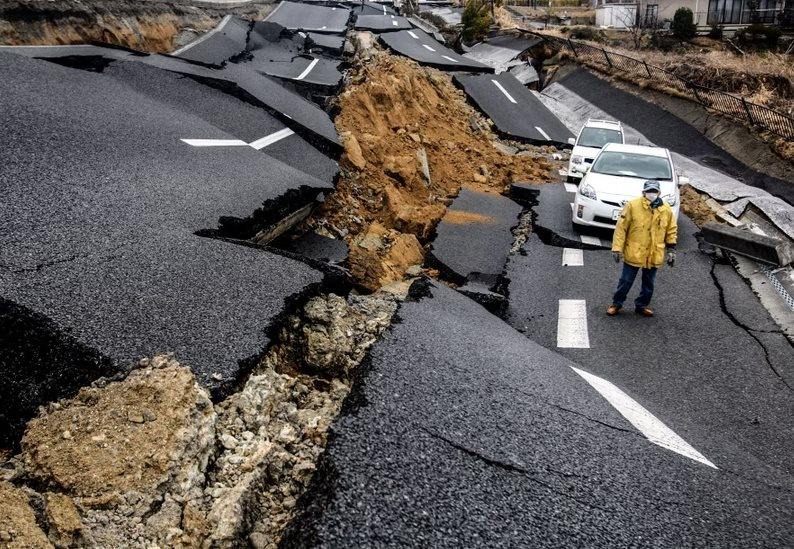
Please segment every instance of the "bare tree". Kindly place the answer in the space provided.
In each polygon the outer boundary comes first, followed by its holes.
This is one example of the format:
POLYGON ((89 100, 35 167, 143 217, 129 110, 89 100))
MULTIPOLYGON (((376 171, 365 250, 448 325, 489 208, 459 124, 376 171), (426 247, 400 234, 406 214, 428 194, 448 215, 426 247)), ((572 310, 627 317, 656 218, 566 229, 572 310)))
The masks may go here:
POLYGON ((640 11, 641 5, 638 4, 635 12, 619 12, 617 18, 626 28, 630 35, 634 49, 640 50, 647 36, 654 37, 658 29, 657 22, 651 18, 641 16, 640 11))

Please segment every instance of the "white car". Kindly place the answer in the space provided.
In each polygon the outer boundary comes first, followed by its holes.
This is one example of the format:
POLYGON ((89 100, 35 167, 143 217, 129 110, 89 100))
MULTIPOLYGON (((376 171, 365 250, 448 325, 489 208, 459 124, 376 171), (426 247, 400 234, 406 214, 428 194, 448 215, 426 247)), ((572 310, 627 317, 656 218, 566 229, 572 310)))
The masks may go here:
POLYGON ((586 226, 613 229, 623 207, 629 200, 641 196, 644 181, 655 180, 660 184, 660 196, 672 207, 675 218, 677 219, 680 207, 680 185, 689 183, 688 178, 676 174, 669 151, 664 148, 613 143, 604 146, 579 184, 574 201, 572 219, 574 230, 586 226))
POLYGON ((581 179, 587 167, 589 167, 603 146, 608 143, 624 143, 625 139, 623 130, 620 122, 595 119, 588 119, 576 139, 570 138, 569 143, 573 145, 569 162, 567 180, 571 183, 576 183, 581 179))

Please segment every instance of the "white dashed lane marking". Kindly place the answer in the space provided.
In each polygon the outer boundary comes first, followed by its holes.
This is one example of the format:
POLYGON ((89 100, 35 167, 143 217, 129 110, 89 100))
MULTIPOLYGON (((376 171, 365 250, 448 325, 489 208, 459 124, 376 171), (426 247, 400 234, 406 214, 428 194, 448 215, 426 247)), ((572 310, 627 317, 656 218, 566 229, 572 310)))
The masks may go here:
POLYGON ((492 83, 504 94, 511 103, 516 104, 518 103, 497 80, 492 79, 492 83))
POLYGON ((540 127, 536 126, 535 128, 545 139, 550 141, 551 139, 549 135, 540 127))
POLYGON ((418 36, 412 31, 407 31, 409 35, 415 39, 418 39, 418 36))
POLYGON ((303 80, 312 70, 317 64, 320 60, 316 57, 309 65, 296 79, 297 80, 303 80))
POLYGON ((583 250, 579 249, 568 248, 564 248, 562 258, 562 266, 583 266, 583 250))
POLYGON ((458 60, 455 59, 445 55, 442 55, 442 58, 446 59, 449 61, 456 63, 458 63, 458 60))
POLYGON ((571 368, 582 377, 597 391, 625 418, 647 438, 650 442, 713 468, 718 469, 715 465, 707 459, 646 409, 619 388, 610 382, 594 375, 575 368, 571 368))
POLYGON ((590 348, 587 324, 586 305, 585 300, 564 299, 560 299, 558 311, 557 347, 562 348, 590 348))
POLYGON ((430 51, 435 52, 436 50, 429 46, 430 45, 422 44, 423 47, 430 51))
POLYGON ((564 186, 567 192, 576 193, 578 189, 577 185, 576 185, 572 183, 564 183, 564 186))
POLYGON ((244 141, 235 139, 181 139, 183 142, 195 147, 213 147, 236 146, 246 146, 249 144, 244 141))
POLYGON ((290 136, 294 134, 293 130, 286 128, 279 131, 264 137, 249 144, 254 149, 260 150, 280 140, 290 136))

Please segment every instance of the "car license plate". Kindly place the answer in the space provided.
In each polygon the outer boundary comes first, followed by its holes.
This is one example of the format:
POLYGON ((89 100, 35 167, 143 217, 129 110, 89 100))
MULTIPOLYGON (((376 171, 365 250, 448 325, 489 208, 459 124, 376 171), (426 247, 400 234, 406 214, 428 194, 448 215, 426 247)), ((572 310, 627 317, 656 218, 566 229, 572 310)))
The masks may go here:
POLYGON ((613 210, 612 219, 614 221, 616 221, 619 217, 622 210, 620 209, 615 209, 613 210))

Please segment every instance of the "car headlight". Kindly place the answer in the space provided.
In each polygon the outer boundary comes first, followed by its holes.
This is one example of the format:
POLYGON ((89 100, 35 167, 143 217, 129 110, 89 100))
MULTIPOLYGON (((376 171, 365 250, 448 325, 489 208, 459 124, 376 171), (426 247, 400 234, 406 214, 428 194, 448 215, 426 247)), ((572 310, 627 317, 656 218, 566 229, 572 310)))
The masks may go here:
POLYGON ((574 164, 582 164, 584 159, 582 158, 584 157, 579 155, 575 155, 571 157, 571 162, 574 164))
POLYGON ((587 184, 580 184, 579 189, 579 193, 584 196, 593 200, 597 199, 595 190, 591 185, 587 184))
POLYGON ((677 197, 674 195, 668 195, 664 197, 667 202, 670 206, 675 206, 677 202, 677 197))

